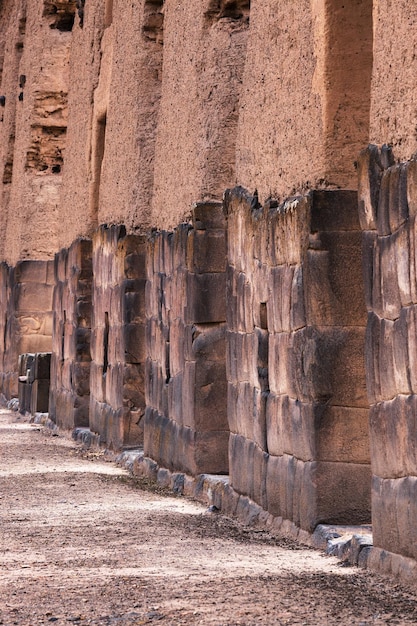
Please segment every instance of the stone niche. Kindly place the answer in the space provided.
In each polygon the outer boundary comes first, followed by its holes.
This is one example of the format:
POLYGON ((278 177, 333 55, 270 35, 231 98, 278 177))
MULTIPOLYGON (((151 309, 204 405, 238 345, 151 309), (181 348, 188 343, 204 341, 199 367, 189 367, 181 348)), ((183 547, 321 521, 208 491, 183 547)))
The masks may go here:
POLYGON ((348 191, 315 191, 304 197, 295 197, 281 204, 269 202, 263 207, 241 187, 225 194, 225 208, 228 218, 227 331, 228 417, 231 432, 229 454, 231 486, 239 493, 248 496, 275 516, 289 520, 309 532, 319 523, 361 523, 370 521, 370 489, 371 483, 368 428, 368 406, 364 370, 365 312, 361 259, 361 237, 357 208, 357 193, 348 191))
POLYGON ((91 360, 90 348, 92 303, 92 240, 80 239, 73 242, 70 248, 62 250, 55 255, 55 267, 53 350, 51 366, 50 417, 61 429, 70 430, 76 427, 89 427, 90 364, 91 360))
POLYGON ((363 229, 363 256, 366 302, 368 317, 366 340, 366 361, 367 385, 370 407, 370 424, 372 471, 372 516, 375 553, 380 549, 381 565, 386 568, 390 560, 388 552, 417 560, 417 289, 416 270, 417 160, 397 164, 390 148, 370 145, 359 157, 359 204, 361 225, 363 229))
POLYGON ((52 348, 52 303, 54 282, 53 261, 42 261, 27 260, 18 262, 15 267, 7 270, 2 266, 1 278, 2 282, 2 291, 7 299, 7 308, 2 320, 3 326, 3 393, 7 399, 18 396, 19 355, 27 353, 50 352, 52 348))
POLYGON ((221 203, 198 204, 194 209, 192 224, 182 224, 172 232, 155 232, 148 242, 148 278, 146 300, 148 355, 146 369, 146 404, 144 453, 166 468, 196 475, 200 473, 228 473, 228 444, 229 434, 226 403, 225 338, 226 331, 225 288, 226 250, 224 217, 221 203))
POLYGON ((146 273, 145 265, 146 245, 144 236, 127 235, 124 226, 100 226, 93 237, 93 288, 92 301, 93 307, 91 345, 90 404, 90 430, 100 435, 100 442, 110 449, 117 450, 127 447, 140 445, 143 441, 143 420, 145 409, 144 375, 146 355, 145 338, 145 295, 146 273))

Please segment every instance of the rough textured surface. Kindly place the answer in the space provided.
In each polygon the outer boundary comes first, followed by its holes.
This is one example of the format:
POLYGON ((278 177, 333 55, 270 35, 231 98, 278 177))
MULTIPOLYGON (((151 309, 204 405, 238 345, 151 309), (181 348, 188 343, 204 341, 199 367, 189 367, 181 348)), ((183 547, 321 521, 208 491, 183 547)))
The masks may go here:
POLYGON ((367 425, 367 403, 363 359, 366 316, 361 268, 361 243, 355 193, 325 191, 291 199, 279 206, 259 206, 257 198, 237 187, 226 195, 228 222, 227 345, 228 413, 231 434, 229 451, 231 484, 235 490, 250 497, 271 513, 289 520, 309 531, 321 522, 364 522, 370 519, 370 464, 367 425))
POLYGON ((3 369, 1 374, 2 382, 2 393, 9 399, 18 395, 18 376, 19 368, 18 359, 20 354, 52 351, 52 303, 54 279, 53 272, 53 263, 49 261, 22 261, 13 268, 8 268, 3 265, 2 279, 3 295, 5 299, 1 301, 1 307, 3 323, 3 369))
POLYGON ((104 461, 99 454, 85 454, 61 437, 49 437, 37 427, 3 413, 0 417, 0 487, 2 498, 0 514, 2 539, 0 592, 1 596, 0 619, 6 624, 17 622, 23 626, 39 623, 109 625, 156 624, 174 626, 266 624, 280 626, 286 622, 299 626, 350 626, 396 624, 400 626, 416 624, 416 593, 365 571, 343 567, 333 558, 296 544, 256 525, 244 525, 220 514, 210 513, 200 504, 176 497, 142 479, 131 479, 124 470, 104 461), (28 460, 23 466, 21 456, 28 460))
POLYGON ((92 240, 77 240, 67 249, 63 249, 55 257, 55 282, 53 306, 54 316, 53 348, 51 374, 50 417, 61 428, 70 429, 80 426, 89 426, 89 417, 90 385, 92 294, 92 240))
POLYGON ((92 431, 100 435, 101 442, 109 448, 118 450, 124 446, 137 445, 143 441, 143 420, 145 409, 145 389, 144 381, 146 354, 145 337, 145 243, 143 237, 127 235, 124 226, 101 227, 95 234, 93 240, 93 283, 92 304, 93 308, 91 342, 90 399, 90 415, 89 424, 92 431))
MULTIPOLYGON (((371 452, 373 477, 372 486, 372 507, 375 545, 382 550, 416 560, 417 556, 415 534, 417 473, 416 442, 417 389, 416 378, 416 314, 417 310, 415 233, 416 223, 416 161, 396 164, 390 148, 379 149, 372 145, 360 155, 360 171, 359 205, 363 234, 364 262, 368 316, 366 343, 366 362, 368 397, 371 405, 370 419, 371 452)), ((402 567, 398 556, 398 563, 390 568, 402 567)))
POLYGON ((163 466, 196 474, 204 472, 215 473, 227 473, 228 463, 227 449, 229 434, 227 419, 226 364, 226 296, 225 285, 226 251, 224 219, 221 204, 210 203, 197 206, 193 213, 193 226, 185 223, 173 232, 156 232, 148 242, 148 277, 146 306, 148 355, 145 381, 146 385, 145 452, 163 466))

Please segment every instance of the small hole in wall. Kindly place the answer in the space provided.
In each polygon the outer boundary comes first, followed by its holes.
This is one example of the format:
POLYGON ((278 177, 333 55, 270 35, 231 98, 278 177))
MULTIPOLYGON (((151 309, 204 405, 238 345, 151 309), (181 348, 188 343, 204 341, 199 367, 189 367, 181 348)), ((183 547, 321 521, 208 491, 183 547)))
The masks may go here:
POLYGON ((108 369, 108 358, 109 336, 109 316, 108 312, 105 312, 104 328, 103 343, 103 375, 104 377, 108 369))
POLYGON ((267 304, 263 301, 260 305, 259 318, 260 316, 260 325, 261 329, 267 330, 268 329, 267 310, 267 304))
POLYGON ((61 165, 57 164, 57 165, 52 166, 52 173, 57 174, 61 172, 61 165))

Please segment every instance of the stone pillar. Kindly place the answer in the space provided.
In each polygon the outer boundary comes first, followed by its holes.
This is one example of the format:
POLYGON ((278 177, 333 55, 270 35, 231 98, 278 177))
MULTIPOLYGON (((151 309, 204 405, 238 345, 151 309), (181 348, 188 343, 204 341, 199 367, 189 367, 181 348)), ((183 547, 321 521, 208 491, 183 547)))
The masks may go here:
POLYGON ((100 435, 100 442, 115 450, 141 444, 143 440, 143 419, 145 406, 144 389, 144 372, 146 355, 145 342, 145 286, 146 280, 145 257, 145 241, 143 236, 127 235, 124 226, 101 226, 93 236, 93 312, 91 346, 90 407, 90 430, 100 435))
POLYGON ((366 320, 361 267, 361 243, 355 191, 316 191, 304 197, 292 198, 280 205, 272 201, 263 207, 241 187, 226 193, 225 203, 228 221, 227 339, 228 413, 231 433, 229 455, 231 484, 236 491, 251 498, 275 516, 282 517, 309 531, 321 522, 358 523, 370 521, 370 477, 366 391, 363 357, 366 320))
POLYGON ((92 260, 92 241, 79 239, 74 242, 69 249, 62 249, 55 257, 54 321, 52 361, 51 365, 50 418, 61 428, 68 430, 78 427, 89 427, 90 364, 91 360, 90 347, 91 322, 92 260))
POLYGON ((389 561, 387 551, 417 560, 417 457, 416 452, 417 430, 417 335, 416 228, 417 200, 417 160, 412 160, 406 163, 396 163, 390 148, 383 146, 381 150, 372 145, 361 153, 359 164, 359 201, 361 225, 363 229, 363 256, 366 302, 368 317, 366 341, 366 365, 368 394, 370 405, 370 425, 372 472, 372 513, 374 546, 382 552, 381 561, 383 568, 389 561))
POLYGON ((7 393, 7 386, 5 383, 6 378, 5 373, 5 358, 7 333, 8 317, 10 293, 9 286, 9 279, 10 269, 6 262, 2 262, 0 265, 0 392, 6 395, 7 393))
POLYGON ((52 303, 54 280, 52 261, 36 261, 26 260, 18 263, 9 273, 10 298, 8 302, 7 323, 5 338, 5 344, 3 378, 3 392, 7 399, 18 396, 18 358, 20 354, 42 352, 50 352, 52 347, 52 303))
POLYGON ((221 203, 201 203, 193 210, 193 224, 182 224, 172 232, 155 232, 148 244, 148 279, 146 304, 148 353, 146 380, 145 454, 169 469, 187 472, 193 475, 201 473, 226 473, 228 469, 227 449, 229 436, 226 401, 225 344, 225 277, 226 255, 224 218, 221 203))

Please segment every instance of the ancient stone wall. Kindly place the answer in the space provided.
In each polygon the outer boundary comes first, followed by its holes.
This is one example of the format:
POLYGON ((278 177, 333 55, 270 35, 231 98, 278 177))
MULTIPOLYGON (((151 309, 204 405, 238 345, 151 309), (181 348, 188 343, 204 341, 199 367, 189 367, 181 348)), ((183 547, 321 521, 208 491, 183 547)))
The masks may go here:
POLYGON ((195 475, 199 473, 228 473, 228 438, 225 359, 225 272, 226 260, 225 227, 221 204, 209 203, 198 205, 193 212, 193 224, 183 224, 172 231, 154 232, 148 244, 148 278, 146 303, 148 355, 145 382, 146 386, 145 453, 163 466, 195 475))
POLYGON ((145 285, 146 279, 145 256, 145 242, 143 237, 128 235, 124 226, 102 226, 93 235, 93 288, 92 301, 93 309, 91 343, 90 400, 90 430, 100 435, 100 441, 111 449, 117 450, 123 447, 137 445, 143 442, 143 418, 145 409, 144 380, 146 354, 145 337, 145 285))
POLYGON ((5 276, 6 270, 4 265, 2 275, 3 291, 8 297, 5 311, 3 300, 2 305, 5 324, 2 381, 2 390, 7 399, 18 396, 18 359, 20 354, 43 352, 50 352, 52 347, 52 301, 54 281, 53 270, 53 261, 21 261, 15 267, 8 270, 8 277, 5 276))
POLYGON ((274 515, 290 520, 309 531, 321 522, 360 523, 370 520, 370 467, 364 361, 365 310, 361 266, 361 239, 354 192, 314 192, 308 196, 291 198, 283 204, 271 203, 262 208, 255 197, 238 187, 225 196, 228 220, 227 345, 228 413, 231 434, 229 451, 231 484, 236 491, 250 497, 274 515))
POLYGON ((55 255, 55 284, 53 300, 53 311, 54 317, 51 374, 50 404, 49 410, 50 418, 60 427, 68 430, 80 426, 87 427, 89 423, 90 364, 91 360, 90 347, 92 307, 92 240, 76 240, 69 249, 64 249, 55 255))
POLYGON ((366 362, 367 386, 370 405, 370 427, 372 470, 372 508, 374 545, 386 551, 417 559, 416 535, 417 503, 416 499, 417 479, 417 460, 416 456, 417 378, 416 324, 417 296, 415 235, 417 206, 417 161, 413 160, 406 163, 396 163, 391 149, 386 146, 380 149, 372 145, 362 153, 360 161, 360 216, 363 233, 365 289, 368 318, 366 342, 366 362))

